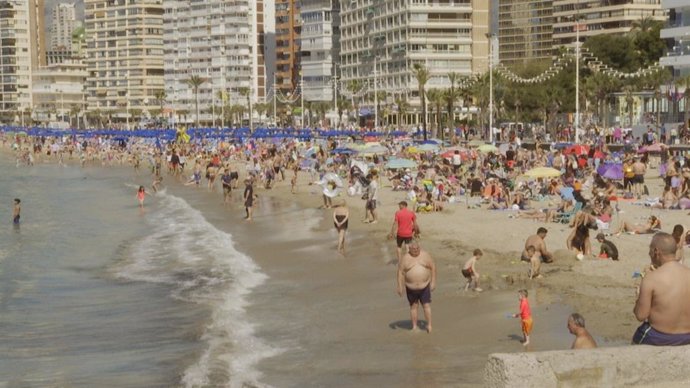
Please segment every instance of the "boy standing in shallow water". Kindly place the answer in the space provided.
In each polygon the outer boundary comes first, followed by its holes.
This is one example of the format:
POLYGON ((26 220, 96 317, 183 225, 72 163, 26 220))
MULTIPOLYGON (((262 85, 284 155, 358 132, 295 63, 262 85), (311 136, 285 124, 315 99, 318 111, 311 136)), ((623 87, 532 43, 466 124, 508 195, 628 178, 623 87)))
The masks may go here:
POLYGON ((530 337, 531 331, 532 333, 533 322, 531 314, 531 311, 528 300, 528 291, 525 289, 520 289, 518 293, 520 304, 520 312, 513 315, 514 319, 520 317, 522 325, 522 330, 524 339, 522 342, 524 346, 529 345, 530 337))
POLYGON ((21 201, 18 197, 14 199, 13 218, 13 222, 16 226, 20 223, 20 219, 21 205, 20 206, 21 201))
POLYGON ((473 257, 468 260, 465 264, 461 272, 463 276, 467 281, 465 288, 465 292, 466 291, 471 288, 475 291, 481 292, 482 290, 479 286, 479 275, 475 267, 478 260, 483 256, 483 252, 479 249, 475 249, 473 253, 473 257))

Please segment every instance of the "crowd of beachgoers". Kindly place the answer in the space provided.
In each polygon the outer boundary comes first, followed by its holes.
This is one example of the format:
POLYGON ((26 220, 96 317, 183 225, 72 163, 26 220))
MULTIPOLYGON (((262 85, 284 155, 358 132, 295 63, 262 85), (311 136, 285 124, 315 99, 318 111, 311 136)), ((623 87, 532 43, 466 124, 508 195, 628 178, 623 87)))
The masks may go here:
MULTIPOLYGON (((299 176, 308 176, 309 185, 320 186, 324 208, 339 208, 338 196, 360 197, 367 202, 365 223, 379 222, 375 209, 379 191, 385 187, 405 193, 404 205, 417 214, 441 212, 450 204, 462 204, 467 207, 506 211, 506 217, 534 219, 544 223, 567 224, 573 229, 565 243, 581 260, 588 256, 618 260, 617 249, 607 236, 623 233, 652 234, 661 229, 661 219, 653 215, 641 226, 624 220, 616 230, 611 230, 611 220, 621 200, 647 207, 672 210, 690 208, 690 158, 674 153, 653 134, 637 142, 628 135, 620 151, 612 152, 606 140, 609 135, 589 136, 581 143, 523 143, 514 131, 505 135, 506 141, 493 144, 484 140, 455 136, 448 140, 436 139, 428 140, 400 131, 394 136, 383 134, 329 133, 325 136, 291 136, 285 133, 240 139, 180 134, 173 139, 131 136, 126 133, 89 136, 81 136, 77 133, 52 136, 48 133, 36 136, 6 131, 0 133, 2 144, 15 150, 17 166, 48 162, 86 166, 131 166, 140 174, 150 173, 152 177, 151 190, 159 191, 167 179, 175 179, 187 185, 221 190, 228 202, 236 189, 242 190, 247 220, 251 220, 255 189, 269 190, 279 182, 289 182, 292 192, 300 191, 299 176), (661 197, 650 197, 645 177, 651 167, 658 168, 665 186, 661 197), (593 229, 600 231, 596 237, 601 245, 601 252, 592 252, 589 231, 593 229)), ((522 260, 530 263, 529 278, 541 277, 540 264, 552 260, 549 253, 535 239, 539 232, 527 240, 522 260)), ((680 261, 687 233, 682 226, 673 230, 680 261)), ((466 265, 468 284, 478 291, 478 278, 471 275, 477 261, 466 265)), ((336 210, 334 214, 335 229, 343 229, 336 216, 344 216, 336 210)), ((139 198, 142 207, 147 188, 141 186, 139 198)), ((343 234, 339 234, 339 249, 344 250, 343 234)))

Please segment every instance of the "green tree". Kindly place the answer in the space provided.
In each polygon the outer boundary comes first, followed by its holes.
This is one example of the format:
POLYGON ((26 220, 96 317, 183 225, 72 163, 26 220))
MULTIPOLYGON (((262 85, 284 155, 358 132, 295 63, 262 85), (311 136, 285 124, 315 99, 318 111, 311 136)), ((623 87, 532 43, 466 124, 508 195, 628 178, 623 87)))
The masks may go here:
POLYGON ((249 124, 250 132, 253 131, 253 126, 252 117, 253 113, 252 109, 251 98, 250 93, 251 95, 251 89, 248 87, 239 87, 238 90, 239 94, 246 99, 246 108, 248 113, 249 119, 249 124))
POLYGON ((447 127, 453 130, 452 133, 454 133, 454 121, 455 104, 461 97, 461 91, 456 86, 460 79, 460 77, 456 72, 452 72, 448 74, 448 78, 450 83, 450 87, 445 92, 444 97, 448 114, 447 121, 447 127))
POLYGON ((679 80, 679 84, 685 87, 685 91, 683 96, 684 104, 684 122, 686 126, 690 117, 690 73, 679 80))
POLYGON ((407 99, 404 95, 399 96, 401 97, 396 98, 395 103, 398 108, 397 112, 397 124, 398 126, 402 125, 406 125, 405 118, 410 109, 410 105, 407 99))
POLYGON ((422 115, 423 137, 425 141, 428 139, 427 132, 426 104, 425 87, 427 83, 430 78, 429 70, 425 67, 419 64, 415 64, 413 68, 413 74, 418 84, 418 92, 420 100, 421 105, 422 115))
POLYGON ((433 88, 435 89, 429 89, 426 94, 430 104, 434 107, 436 115, 435 128, 432 127, 432 137, 437 137, 439 133, 443 132, 441 127, 442 123, 442 108, 445 102, 444 90, 433 88))
POLYGON ((204 84, 207 80, 197 75, 193 75, 187 80, 187 84, 192 87, 195 95, 196 117, 196 127, 198 128, 200 127, 199 118, 200 120, 199 113, 199 90, 200 86, 204 84))

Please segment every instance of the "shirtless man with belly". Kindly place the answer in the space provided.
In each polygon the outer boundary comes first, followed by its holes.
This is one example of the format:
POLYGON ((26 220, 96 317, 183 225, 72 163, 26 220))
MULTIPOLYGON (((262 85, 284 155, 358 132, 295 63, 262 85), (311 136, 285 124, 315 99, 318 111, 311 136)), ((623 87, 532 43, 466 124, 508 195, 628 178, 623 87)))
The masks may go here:
POLYGON ((652 266, 650 271, 643 277, 639 290, 639 294, 634 309, 634 313, 637 319, 643 322, 633 336, 633 344, 640 344, 665 346, 690 344, 690 279, 690 269, 676 260, 676 252, 677 246, 672 235, 661 232, 655 235, 650 243, 649 254, 652 266))
POLYGON ((412 324, 412 330, 417 330, 418 307, 421 301, 427 323, 427 332, 431 333, 432 329, 431 309, 430 305, 431 301, 431 291, 435 290, 436 284, 436 267, 434 262, 430 255, 426 252, 421 250, 418 243, 413 241, 408 247, 408 253, 404 255, 398 264, 397 277, 397 292, 400 297, 403 293, 403 284, 410 307, 410 313, 412 324))

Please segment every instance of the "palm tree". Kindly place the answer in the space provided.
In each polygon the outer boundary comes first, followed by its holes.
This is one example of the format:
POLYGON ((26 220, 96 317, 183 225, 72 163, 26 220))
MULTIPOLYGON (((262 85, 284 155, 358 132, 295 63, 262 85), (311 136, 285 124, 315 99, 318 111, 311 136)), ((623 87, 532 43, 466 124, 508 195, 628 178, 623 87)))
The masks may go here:
POLYGON ((346 87, 351 94, 351 99, 353 109, 354 107, 355 119, 358 123, 359 111, 359 105, 354 96, 362 90, 362 84, 360 80, 351 80, 346 87))
POLYGON ((652 16, 645 16, 637 20, 632 23, 632 27, 633 31, 643 32, 647 32, 653 29, 659 22, 655 20, 652 16))
MULTIPOLYGON (((667 84, 673 78, 672 74, 668 69, 664 68, 657 71, 642 79, 644 88, 653 91, 656 108, 656 124, 659 128, 661 125, 661 102, 664 96, 661 91, 661 86, 667 84)), ((680 80, 681 84, 684 81, 680 80)))
POLYGON ((608 105, 606 102, 610 93, 612 93, 619 89, 619 81, 601 72, 596 72, 585 80, 585 89, 591 91, 591 95, 595 101, 597 114, 604 127, 608 127, 608 105))
POLYGON ((161 90, 156 91, 154 95, 155 101, 159 104, 160 108, 159 112, 156 112, 159 114, 155 114, 152 116, 160 116, 161 120, 163 115, 164 107, 167 98, 167 94, 164 89, 159 89, 161 90))
POLYGON ((338 115, 338 122, 342 124, 342 117, 343 113, 345 110, 349 111, 351 110, 353 106, 352 107, 351 101, 348 100, 343 98, 339 98, 337 107, 338 111, 337 113, 338 115))
POLYGON ((197 75, 193 75, 190 79, 187 80, 188 85, 193 88, 195 94, 196 106, 196 125, 197 129, 200 125, 199 120, 199 90, 200 86, 208 80, 197 75))
POLYGON ((685 90, 683 98, 684 100, 684 124, 688 126, 688 122, 690 114, 690 75, 687 75, 679 80, 679 84, 685 87, 685 90))
POLYGON ((410 105, 405 96, 401 95, 400 97, 396 98, 395 103, 397 105, 398 109, 397 126, 404 125, 403 121, 408 111, 409 111, 410 105))
POLYGON ((419 64, 415 64, 413 70, 413 74, 417 81, 418 85, 418 91, 420 99, 422 112, 423 137, 425 141, 428 139, 427 133, 426 110, 426 104, 425 87, 430 77, 429 70, 425 67, 419 64))
POLYGON ((461 91, 455 86, 459 80, 459 74, 452 72, 448 74, 448 78, 450 83, 450 88, 446 90, 445 94, 446 106, 448 113, 448 128, 453 129, 454 125, 454 107, 455 103, 461 96, 461 91))
MULTIPOLYGON (((379 90, 376 95, 377 99, 377 103, 378 103, 376 108, 378 112, 379 121, 381 121, 382 112, 386 110, 381 108, 385 107, 388 94, 386 91, 379 90)), ((377 127, 379 123, 375 123, 375 127, 377 127)))
POLYGON ((81 106, 76 104, 73 104, 70 109, 70 125, 72 125, 72 118, 73 116, 76 120, 76 125, 72 126, 77 128, 78 124, 78 116, 81 111, 81 106))
POLYGON ((440 89, 429 89, 426 94, 430 104, 434 105, 436 112, 435 131, 432 126, 432 137, 437 137, 439 132, 443 133, 442 132, 441 125, 442 111, 442 107, 445 101, 444 91, 440 89))
POLYGON ((253 114, 252 110, 252 106, 250 98, 250 88, 248 87, 239 87, 238 91, 240 95, 246 98, 247 104, 247 109, 249 116, 249 123, 250 133, 252 130, 252 114, 253 114))
POLYGON ((625 96, 626 106, 628 113, 629 124, 631 128, 633 124, 634 108, 634 91, 633 85, 629 84, 623 87, 623 91, 625 96))

